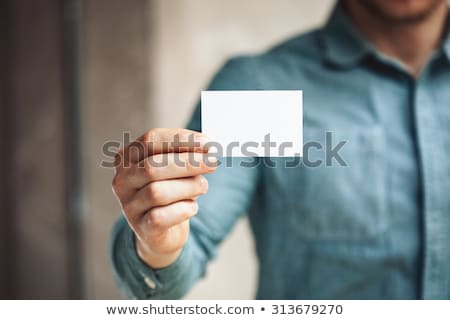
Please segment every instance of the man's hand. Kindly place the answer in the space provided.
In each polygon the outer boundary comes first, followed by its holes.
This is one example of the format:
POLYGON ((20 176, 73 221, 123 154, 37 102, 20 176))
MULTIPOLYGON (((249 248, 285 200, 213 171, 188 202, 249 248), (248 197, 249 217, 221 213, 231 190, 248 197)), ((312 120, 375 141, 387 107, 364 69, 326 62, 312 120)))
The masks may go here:
POLYGON ((215 172, 217 160, 208 155, 205 145, 209 140, 198 132, 182 129, 154 129, 149 131, 135 141, 118 152, 116 156, 116 172, 113 182, 113 191, 118 199, 128 222, 136 237, 136 246, 139 257, 153 268, 163 268, 173 263, 180 254, 189 234, 189 219, 197 213, 198 209, 196 198, 206 193, 208 189, 208 182, 201 174, 215 172))

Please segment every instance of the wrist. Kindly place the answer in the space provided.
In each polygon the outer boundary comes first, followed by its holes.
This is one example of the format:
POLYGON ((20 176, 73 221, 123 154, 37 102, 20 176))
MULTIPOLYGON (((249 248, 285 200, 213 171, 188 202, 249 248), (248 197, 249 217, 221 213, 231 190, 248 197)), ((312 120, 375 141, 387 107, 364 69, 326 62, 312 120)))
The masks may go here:
POLYGON ((141 260, 145 262, 150 268, 155 269, 161 269, 169 266, 175 262, 178 258, 182 252, 183 248, 181 248, 175 251, 170 253, 160 254, 156 253, 149 248, 135 237, 135 246, 137 254, 141 260))

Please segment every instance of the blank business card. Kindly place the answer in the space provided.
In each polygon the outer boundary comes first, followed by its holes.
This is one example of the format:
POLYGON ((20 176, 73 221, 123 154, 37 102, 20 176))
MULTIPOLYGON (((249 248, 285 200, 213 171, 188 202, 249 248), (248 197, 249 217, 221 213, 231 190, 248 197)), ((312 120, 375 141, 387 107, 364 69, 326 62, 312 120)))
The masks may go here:
POLYGON ((202 91, 201 96, 201 106, 202 132, 210 138, 213 142, 212 152, 217 152, 218 156, 233 157, 285 157, 302 156, 303 142, 303 125, 302 116, 303 98, 302 91, 261 91, 202 91))

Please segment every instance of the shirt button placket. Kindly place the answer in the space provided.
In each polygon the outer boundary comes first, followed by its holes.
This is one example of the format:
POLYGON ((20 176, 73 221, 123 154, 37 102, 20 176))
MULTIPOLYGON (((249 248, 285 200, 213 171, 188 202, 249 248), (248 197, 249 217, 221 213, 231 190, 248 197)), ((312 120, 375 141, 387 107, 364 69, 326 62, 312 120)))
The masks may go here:
POLYGON ((415 115, 416 132, 422 177, 423 223, 423 253, 422 288, 422 299, 444 299, 449 298, 448 278, 449 264, 449 227, 447 213, 442 210, 443 206, 444 180, 446 175, 443 164, 444 159, 439 130, 435 107, 426 90, 426 84, 423 79, 418 81, 413 88, 414 92, 413 106, 415 115))

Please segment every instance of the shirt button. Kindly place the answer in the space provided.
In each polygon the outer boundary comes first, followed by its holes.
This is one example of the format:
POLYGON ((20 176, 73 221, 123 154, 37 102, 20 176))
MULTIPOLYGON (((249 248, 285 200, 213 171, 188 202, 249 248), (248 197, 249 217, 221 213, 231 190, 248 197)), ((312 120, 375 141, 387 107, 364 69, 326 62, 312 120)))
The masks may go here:
POLYGON ((156 288, 156 284, 152 279, 148 277, 144 277, 144 281, 149 288, 154 289, 156 288))

